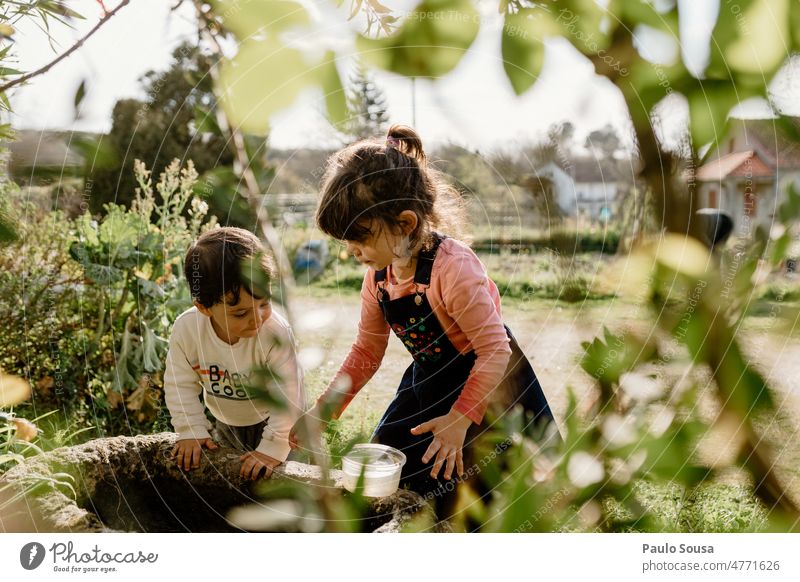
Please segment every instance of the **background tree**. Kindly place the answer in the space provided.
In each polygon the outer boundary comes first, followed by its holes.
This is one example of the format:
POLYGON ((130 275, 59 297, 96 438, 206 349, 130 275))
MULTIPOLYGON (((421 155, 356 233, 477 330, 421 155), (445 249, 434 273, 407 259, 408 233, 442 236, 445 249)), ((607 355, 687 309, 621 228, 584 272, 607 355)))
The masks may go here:
POLYGON ((606 159, 613 160, 616 153, 622 149, 621 141, 615 128, 611 124, 607 124, 601 128, 592 131, 587 135, 584 146, 597 157, 601 156, 606 159))
POLYGON ((347 93, 347 120, 343 132, 348 142, 384 134, 388 128, 389 117, 385 94, 364 65, 359 62, 348 84, 347 93))
MULTIPOLYGON (((112 128, 109 134, 100 138, 100 145, 111 154, 113 161, 100 167, 87 159, 87 179, 92 180, 92 196, 89 208, 94 212, 101 212, 105 203, 112 202, 128 207, 135 196, 136 180, 133 170, 134 160, 142 160, 157 176, 175 159, 193 161, 199 174, 203 175, 231 164, 233 157, 223 138, 215 132, 211 121, 216 102, 208 73, 211 62, 196 46, 185 42, 173 52, 173 59, 170 69, 162 72, 150 71, 141 78, 142 84, 147 96, 144 100, 124 99, 117 102, 112 112, 112 128)), ((222 222, 240 224, 247 221, 248 214, 239 199, 217 195, 219 171, 199 182, 198 192, 207 196, 211 213, 218 216, 222 222)))

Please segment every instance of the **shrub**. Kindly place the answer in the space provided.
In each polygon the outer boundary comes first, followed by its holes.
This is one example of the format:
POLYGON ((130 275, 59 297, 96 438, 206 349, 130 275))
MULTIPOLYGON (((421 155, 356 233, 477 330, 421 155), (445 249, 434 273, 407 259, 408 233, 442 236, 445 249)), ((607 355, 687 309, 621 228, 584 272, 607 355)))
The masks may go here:
POLYGON ((87 213, 72 221, 59 212, 32 214, 24 203, 16 204, 21 232, 19 242, 0 250, 0 315, 13 323, 7 327, 0 349, 0 364, 9 372, 25 377, 34 387, 31 403, 34 415, 58 408, 81 426, 96 426, 100 434, 127 434, 168 428, 167 416, 161 412, 162 388, 161 374, 172 320, 192 304, 182 275, 182 259, 191 241, 204 229, 214 225, 215 219, 206 222, 207 205, 191 194, 197 175, 190 161, 182 170, 176 160, 164 171, 155 187, 145 166, 137 161, 134 170, 139 187, 130 209, 111 204, 105 207, 106 214, 97 221, 87 213), (183 214, 188 205, 188 220, 183 214))

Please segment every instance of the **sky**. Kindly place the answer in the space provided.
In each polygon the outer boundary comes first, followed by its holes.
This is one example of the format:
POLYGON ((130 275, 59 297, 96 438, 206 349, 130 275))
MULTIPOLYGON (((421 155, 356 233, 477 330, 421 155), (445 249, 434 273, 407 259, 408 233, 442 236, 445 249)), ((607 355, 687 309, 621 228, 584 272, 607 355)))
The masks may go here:
MULTIPOLYGON (((589 62, 564 39, 547 40, 545 65, 535 86, 521 97, 514 96, 500 61, 500 27, 502 23, 495 0, 480 1, 481 25, 479 36, 452 74, 438 81, 419 80, 416 84, 416 127, 427 144, 456 143, 472 149, 511 149, 540 140, 550 125, 569 120, 576 128, 577 142, 590 131, 611 122, 624 136, 630 131, 621 94, 607 80, 595 75, 589 62)), ((18 129, 50 129, 107 132, 111 126, 110 114, 117 99, 144 96, 138 79, 148 70, 164 70, 169 66, 172 50, 184 40, 196 40, 197 34, 191 4, 186 2, 174 13, 166 0, 132 0, 74 55, 10 95, 15 114, 11 123, 18 129), (83 78, 89 83, 79 119, 74 120, 73 97, 83 78)), ((674 58, 680 52, 688 64, 700 70, 708 54, 708 33, 718 10, 718 0, 681 0, 681 45, 642 32, 642 50, 656 58, 674 58)), ((321 91, 304 93, 292 107, 274 116, 269 145, 276 148, 329 147, 337 143, 335 134, 324 118, 321 91)), ((337 53, 345 56, 338 64, 341 76, 345 79, 352 67, 348 30, 358 23, 346 23, 341 11, 349 6, 349 0, 338 13, 332 2, 322 0, 309 5, 317 27, 316 39, 339 46, 337 53)), ((374 78, 386 94, 391 122, 412 124, 412 84, 407 78, 377 71, 374 78)), ((32 70, 52 60, 55 54, 40 29, 22 26, 15 36, 19 70, 32 70)), ((87 18, 73 28, 53 27, 59 52, 70 46, 92 26, 102 14, 96 0, 78 0, 69 4, 87 18)), ((678 135, 687 111, 677 101, 665 114, 673 134, 678 135)), ((797 62, 783 73, 785 89, 800 95, 797 62)), ((396 8, 411 7, 413 3, 403 1, 387 3, 396 8)), ((750 105, 749 112, 763 111, 763 105, 750 105)))

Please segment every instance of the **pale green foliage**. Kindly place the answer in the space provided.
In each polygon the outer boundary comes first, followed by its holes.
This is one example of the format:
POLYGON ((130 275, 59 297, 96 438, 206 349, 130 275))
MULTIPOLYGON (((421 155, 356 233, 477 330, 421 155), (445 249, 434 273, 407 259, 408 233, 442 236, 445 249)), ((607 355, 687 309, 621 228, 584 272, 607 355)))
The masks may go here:
POLYGON ((253 135, 264 135, 268 134, 270 118, 273 114, 291 105, 303 90, 315 85, 323 88, 329 118, 334 125, 343 122, 346 115, 345 98, 332 51, 328 51, 320 58, 308 54, 294 44, 284 44, 280 35, 288 30, 303 30, 309 23, 307 12, 300 4, 291 1, 242 3, 221 1, 213 3, 222 26, 241 40, 236 55, 221 67, 217 92, 228 117, 235 127, 253 135))

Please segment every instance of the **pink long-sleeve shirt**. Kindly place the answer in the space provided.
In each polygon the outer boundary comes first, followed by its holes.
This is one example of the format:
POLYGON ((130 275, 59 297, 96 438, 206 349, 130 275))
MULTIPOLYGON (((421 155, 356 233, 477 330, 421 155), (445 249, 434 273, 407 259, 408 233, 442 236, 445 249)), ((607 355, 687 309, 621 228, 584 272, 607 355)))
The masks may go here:
MULTIPOLYGON (((499 293, 495 283, 489 278, 483 265, 473 251, 462 242, 447 237, 440 245, 433 265, 430 284, 424 291, 434 313, 450 341, 461 354, 475 350, 476 360, 465 385, 453 408, 478 424, 483 420, 490 394, 504 376, 511 354, 508 337, 502 320, 499 293)), ((357 338, 336 376, 320 400, 330 402, 343 396, 341 405, 335 414, 337 418, 363 386, 370 380, 380 365, 389 341, 390 328, 378 303, 374 269, 367 269, 361 291, 362 306, 357 338)), ((391 300, 414 293, 413 276, 402 280, 397 279, 389 265, 385 285, 391 300)))

